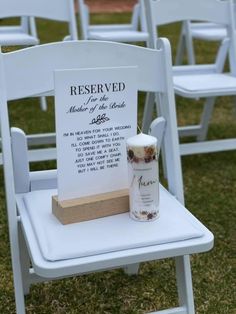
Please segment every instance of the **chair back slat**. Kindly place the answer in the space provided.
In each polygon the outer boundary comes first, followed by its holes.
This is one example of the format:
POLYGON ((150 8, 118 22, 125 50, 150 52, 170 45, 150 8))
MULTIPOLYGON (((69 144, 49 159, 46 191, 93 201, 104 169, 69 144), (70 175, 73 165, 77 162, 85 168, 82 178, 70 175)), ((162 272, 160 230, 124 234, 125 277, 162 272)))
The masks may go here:
POLYGON ((19 1, 15 0, 0 0, 0 8, 1 6, 0 14, 0 18, 14 17, 21 16, 32 16, 61 21, 70 21, 70 13, 69 5, 70 1, 73 6, 73 0, 42 0, 38 1, 32 0, 23 0, 19 1))
POLYGON ((138 78, 138 89, 146 91, 164 91, 165 87, 165 79, 162 78, 165 74, 163 63, 163 52, 160 50, 153 50, 129 45, 98 41, 93 42, 81 41, 79 45, 75 42, 70 42, 58 43, 25 49, 24 51, 13 52, 6 54, 1 54, 4 61, 6 77, 7 95, 8 100, 18 99, 39 94, 54 90, 53 71, 55 69, 85 68, 88 67, 115 67, 133 65, 138 66, 140 74, 138 78), (159 69, 153 72, 153 68, 159 69))
MULTIPOLYGON (((213 21, 211 22, 218 23, 228 25, 230 22, 230 18, 229 1, 215 0, 199 0, 195 1, 187 0, 153 0, 149 1, 145 1, 147 7, 152 20, 156 26, 171 23, 186 20, 213 21), (156 14, 157 10, 161 14, 156 14)), ((233 12, 233 5, 231 8, 233 12)))

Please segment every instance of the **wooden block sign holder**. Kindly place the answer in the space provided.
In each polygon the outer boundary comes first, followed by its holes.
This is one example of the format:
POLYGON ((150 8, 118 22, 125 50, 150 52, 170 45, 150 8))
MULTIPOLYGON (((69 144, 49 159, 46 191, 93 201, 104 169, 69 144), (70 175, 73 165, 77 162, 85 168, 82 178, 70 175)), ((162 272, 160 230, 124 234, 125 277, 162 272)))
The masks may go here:
POLYGON ((82 69, 70 70, 59 70, 54 72, 55 92, 57 160, 58 196, 52 197, 52 211, 62 224, 74 223, 122 213, 129 211, 128 174, 125 142, 127 138, 136 134, 137 122, 137 67, 121 67, 117 68, 82 69))
POLYGON ((68 224, 85 221, 117 214, 123 213, 129 211, 129 199, 128 190, 120 190, 113 192, 100 194, 87 197, 83 197, 78 199, 67 200, 59 202, 57 196, 52 196, 52 212, 58 219, 62 224, 68 224))

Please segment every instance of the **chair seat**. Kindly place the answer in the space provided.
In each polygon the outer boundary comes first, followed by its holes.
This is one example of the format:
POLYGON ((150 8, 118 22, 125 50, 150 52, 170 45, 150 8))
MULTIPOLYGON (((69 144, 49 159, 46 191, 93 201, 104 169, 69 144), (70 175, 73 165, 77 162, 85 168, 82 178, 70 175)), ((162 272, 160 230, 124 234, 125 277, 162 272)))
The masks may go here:
POLYGON ((236 93, 236 77, 234 77, 229 74, 213 73, 208 74, 194 74, 178 75, 174 76, 174 86, 175 92, 179 95, 183 96, 196 98, 197 97, 203 97, 218 96, 231 95, 236 93))
POLYGON ((224 39, 227 35, 227 33, 226 28, 218 26, 207 27, 201 26, 203 27, 195 27, 192 23, 191 25, 191 33, 194 38, 204 39, 208 40, 217 41, 224 39))
POLYGON ((26 235, 26 239, 31 250, 33 263, 38 267, 50 269, 50 265, 54 260, 59 264, 73 258, 83 264, 84 259, 88 262, 96 256, 100 256, 102 260, 108 258, 133 256, 133 250, 136 249, 138 255, 144 254, 143 260, 149 259, 148 254, 155 252, 160 256, 159 258, 167 256, 170 251, 176 250, 176 257, 178 254, 188 254, 193 251, 202 251, 209 250, 213 244, 213 235, 195 218, 168 192, 162 187, 160 187, 160 218, 152 222, 137 222, 132 220, 127 213, 69 225, 63 225, 55 218, 51 212, 51 197, 57 193, 56 189, 35 191, 18 196, 17 202, 23 228, 26 235), (165 252, 163 256, 159 252, 165 252), (180 240, 182 245, 178 244, 180 240))
POLYGON ((3 46, 23 45, 27 46, 30 45, 35 45, 39 44, 39 39, 26 33, 22 32, 5 32, 7 33, 0 32, 0 44, 3 46))
POLYGON ((89 39, 98 40, 102 40, 120 42, 130 42, 143 41, 147 41, 149 36, 147 32, 136 31, 132 30, 117 30, 113 31, 90 31, 89 34, 89 39))

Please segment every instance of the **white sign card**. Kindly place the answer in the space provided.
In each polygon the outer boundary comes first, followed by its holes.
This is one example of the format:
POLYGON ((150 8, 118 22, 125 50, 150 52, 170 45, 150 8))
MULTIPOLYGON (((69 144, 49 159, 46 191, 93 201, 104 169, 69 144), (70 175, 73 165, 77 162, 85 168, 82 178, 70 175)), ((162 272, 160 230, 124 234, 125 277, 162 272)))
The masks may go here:
POLYGON ((56 122, 57 161, 58 173, 58 197, 59 201, 104 193, 128 188, 128 178, 126 149, 125 142, 127 138, 136 134, 137 126, 137 67, 123 67, 119 68, 99 68, 93 69, 59 70, 55 70, 55 100, 56 122))

